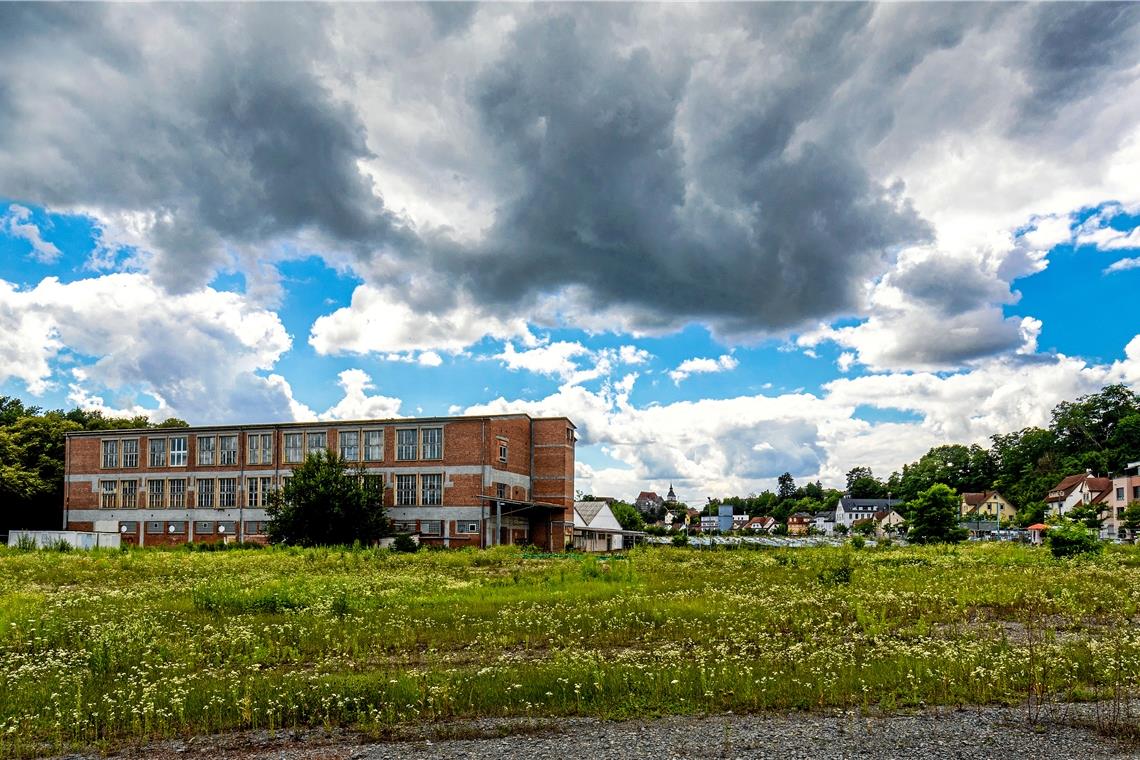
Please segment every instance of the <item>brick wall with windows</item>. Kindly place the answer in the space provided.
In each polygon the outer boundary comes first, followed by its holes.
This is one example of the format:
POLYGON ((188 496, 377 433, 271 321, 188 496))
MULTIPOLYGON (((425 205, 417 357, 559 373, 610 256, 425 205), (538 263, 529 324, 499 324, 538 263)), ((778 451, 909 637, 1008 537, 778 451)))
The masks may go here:
MULTIPOLYGON (((540 512, 531 502, 556 504, 572 517, 574 448, 573 425, 566 419, 534 419, 522 414, 477 417, 353 421, 330 424, 299 423, 129 431, 90 431, 67 436, 65 504, 69 522, 94 521, 115 530, 121 522, 137 522, 139 543, 150 544, 168 540, 170 534, 146 533, 144 524, 153 518, 165 522, 205 520, 235 522, 235 532, 241 533, 244 522, 263 523, 265 499, 309 453, 331 451, 363 470, 374 484, 383 482, 385 506, 417 524, 422 518, 435 533, 427 538, 451 546, 483 543, 486 525, 471 531, 471 518, 479 519, 498 497, 540 512)), ((193 529, 186 530, 187 540, 198 540, 193 529)), ((529 536, 541 535, 541 530, 532 527, 529 536)), ((205 535, 220 540, 217 530, 205 535)))

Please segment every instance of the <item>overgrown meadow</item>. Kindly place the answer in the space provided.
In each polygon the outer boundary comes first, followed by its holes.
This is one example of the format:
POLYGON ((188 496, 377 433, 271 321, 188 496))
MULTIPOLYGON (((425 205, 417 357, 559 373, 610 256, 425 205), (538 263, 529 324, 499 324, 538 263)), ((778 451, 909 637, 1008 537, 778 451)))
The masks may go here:
POLYGON ((624 558, 528 557, 514 548, 402 555, 365 549, 273 549, 208 553, 179 550, 61 552, 0 549, 0 755, 16 756, 159 737, 237 729, 346 724, 379 734, 404 723, 461 717, 590 715, 611 718, 728 710, 799 709, 857 705, 884 709, 941 704, 1013 703, 1046 699, 1118 698, 1131 692, 1140 674, 1140 550, 1121 546, 1093 559, 1059 561, 1032 547, 990 544, 945 548, 822 548, 702 552, 664 547, 636 550, 624 558))

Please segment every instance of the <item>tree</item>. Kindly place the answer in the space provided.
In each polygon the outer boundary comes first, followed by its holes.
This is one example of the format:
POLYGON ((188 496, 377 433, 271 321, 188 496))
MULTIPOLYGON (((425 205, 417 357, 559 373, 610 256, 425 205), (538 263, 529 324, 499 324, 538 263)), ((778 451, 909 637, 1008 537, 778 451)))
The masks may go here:
POLYGON ((886 486, 874 476, 870 467, 860 466, 849 471, 846 476, 847 492, 853 498, 884 498, 888 492, 886 486))
POLYGON ((910 506, 912 515, 908 536, 911 541, 918 543, 930 543, 959 542, 965 539, 967 531, 958 525, 959 509, 959 499, 955 491, 947 485, 938 483, 921 492, 910 506))
POLYGON ((1099 531, 1103 523, 1103 519, 1100 514, 1100 510, 1099 506, 1091 504, 1080 504, 1073 507, 1070 511, 1068 517, 1072 520, 1081 524, 1095 531, 1099 531))
POLYGON ((371 543, 389 532, 382 504, 383 488, 375 478, 365 476, 362 470, 350 470, 346 461, 334 454, 317 454, 311 455, 298 467, 282 489, 271 493, 267 499, 268 534, 271 541, 305 546, 350 544, 358 540, 363 543, 371 543))
POLYGON ((1045 541, 1054 557, 1061 558, 1096 553, 1103 548, 1095 533, 1083 524, 1063 517, 1058 523, 1052 524, 1046 534, 1045 541))
POLYGON ((852 531, 857 534, 861 534, 865 536, 874 534, 876 529, 875 521, 870 518, 865 518, 860 520, 856 520, 852 525, 852 531))
POLYGON ((1124 384, 1106 385, 1099 393, 1082 396, 1072 402, 1064 401, 1053 408, 1051 426, 1061 453, 1077 460, 1102 472, 1120 469, 1134 452, 1128 449, 1129 443, 1135 443, 1140 427, 1140 398, 1124 384))
POLYGON ((794 498, 796 493, 796 487, 794 479, 788 471, 778 477, 778 497, 781 501, 794 498))
POLYGON ((1123 527, 1129 531, 1129 537, 1135 540, 1138 529, 1140 531, 1140 501, 1132 501, 1125 509, 1123 515, 1123 527))
POLYGON ((610 506, 612 512, 623 530, 632 531, 643 531, 646 527, 642 516, 635 507, 625 502, 619 501, 615 501, 610 506))

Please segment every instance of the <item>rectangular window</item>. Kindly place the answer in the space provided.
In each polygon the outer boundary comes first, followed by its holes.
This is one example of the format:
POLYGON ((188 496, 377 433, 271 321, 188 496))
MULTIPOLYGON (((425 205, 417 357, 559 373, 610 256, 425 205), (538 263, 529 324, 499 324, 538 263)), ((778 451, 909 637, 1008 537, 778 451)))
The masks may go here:
POLYGON ((500 443, 498 447, 498 458, 500 462, 505 463, 508 461, 508 446, 504 443, 500 443))
POLYGON ((101 482, 101 499, 100 504, 102 508, 109 509, 114 509, 117 505, 117 481, 111 480, 105 480, 101 482))
POLYGON ((284 433, 284 461, 287 463, 298 463, 303 461, 302 433, 284 433))
POLYGON ((150 479, 148 485, 148 495, 147 504, 148 508, 164 508, 165 481, 157 479, 150 479))
POLYGON ((232 536, 236 536, 237 532, 237 521, 218 521, 217 533, 232 536))
POLYGON ((478 523, 477 521, 457 521, 456 526, 456 532, 460 534, 474 534, 479 532, 478 523))
POLYGON ((1123 487, 1117 487, 1116 490, 1116 501, 1124 501, 1125 488, 1123 487))
POLYGON ((237 479, 233 478, 218 478, 219 488, 219 493, 218 504, 219 508, 230 508, 236 506, 237 479))
POLYGON ((197 463, 201 466, 213 466, 215 463, 215 438, 211 436, 197 436, 197 463))
POLYGON ((139 464, 139 441, 135 439, 122 440, 122 467, 127 468, 137 468, 139 464))
POLYGON ((428 474, 421 477, 423 496, 422 504, 427 505, 440 505, 442 502, 442 474, 428 474))
POLYGON ((104 440, 102 443, 102 467, 106 469, 118 468, 118 440, 104 440))
POLYGON ((1140 500, 1140 486, 1132 486, 1132 500, 1140 500))
POLYGON ((507 488, 506 484, 502 483, 496 483, 496 497, 500 499, 507 499, 507 488))
POLYGON ((119 534, 128 534, 137 536, 138 530, 138 525, 137 521, 119 521, 119 534))
POLYGON ((150 467, 155 468, 165 467, 167 463, 166 450, 166 439, 162 438, 151 438, 148 443, 149 453, 148 463, 150 467))
POLYGON ((266 521, 245 521, 245 533, 248 535, 264 535, 266 531, 266 521))
POLYGON ((323 432, 309 432, 306 434, 307 454, 317 454, 315 453, 325 454, 327 449, 327 433, 323 432))
POLYGON ((163 531, 163 523, 160 521, 147 521, 145 525, 145 530, 148 535, 160 535, 163 531))
POLYGON ((364 461, 383 461, 383 430, 366 430, 364 433, 364 461))
POLYGON ((409 506, 415 504, 416 490, 416 475, 396 475, 396 506, 409 506))
POLYGON ((181 508, 185 506, 186 479, 173 479, 169 481, 169 506, 172 508, 181 508))
POLYGON ((420 533, 426 536, 437 536, 442 535, 442 521, 434 520, 422 520, 420 523, 420 533))
POLYGON ((414 429, 399 429, 397 432, 397 444, 396 459, 399 461, 409 461, 417 459, 417 431, 414 429))
POLYGON ((137 508, 138 481, 134 480, 123 480, 120 487, 121 493, 121 506, 124 508, 137 508))
POLYGON ((422 442, 423 446, 422 459, 442 459, 442 428, 424 428, 422 431, 422 442))
POLYGON ((166 524, 167 533, 173 535, 185 535, 187 531, 187 523, 184 521, 168 521, 166 524))
POLYGON ((213 534, 214 530, 214 523, 210 521, 196 521, 194 524, 194 533, 198 535, 206 535, 213 534))
POLYGON ((359 441, 360 433, 357 431, 340 431, 339 435, 340 457, 352 462, 360 461, 360 452, 359 441))
POLYGON ((219 464, 224 466, 229 465, 236 465, 238 462, 238 437, 235 435, 218 436, 219 464))
POLYGON ((399 521, 394 523, 394 531, 397 533, 414 533, 416 530, 416 525, 414 521, 399 521))
POLYGON ((205 479, 199 478, 197 482, 196 490, 197 494, 197 506, 200 508, 213 508, 215 504, 215 496, 214 492, 215 486, 215 480, 211 478, 205 479))
POLYGON ((259 507, 261 503, 261 494, 259 488, 259 478, 247 478, 246 499, 247 506, 253 508, 259 507))
POLYGON ((250 464, 272 464, 272 434, 268 433, 260 434, 247 434, 247 441, 248 445, 247 462, 250 464))
POLYGON ((169 438, 170 460, 170 466, 183 467, 187 466, 188 454, 188 438, 183 436, 169 438))

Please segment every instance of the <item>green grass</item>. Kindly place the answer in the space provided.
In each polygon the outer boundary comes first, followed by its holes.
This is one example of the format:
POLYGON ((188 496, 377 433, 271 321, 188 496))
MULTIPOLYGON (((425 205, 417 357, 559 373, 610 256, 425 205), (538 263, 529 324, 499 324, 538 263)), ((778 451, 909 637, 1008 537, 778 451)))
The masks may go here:
POLYGON ((1063 698, 1115 697, 1131 691, 1140 677, 1140 550, 1121 546, 1090 560, 1055 561, 1044 551, 1012 545, 975 545, 949 548, 815 549, 702 552, 661 546, 603 562, 593 557, 527 557, 510 548, 401 555, 381 551, 340 549, 199 552, 150 550, 55 553, 0 550, 0 756, 18 756, 192 733, 305 725, 346 725, 380 733, 404 723, 457 717, 594 715, 609 718, 728 710, 790 709, 861 705, 892 709, 926 705, 1016 703, 1032 694, 1063 698))

